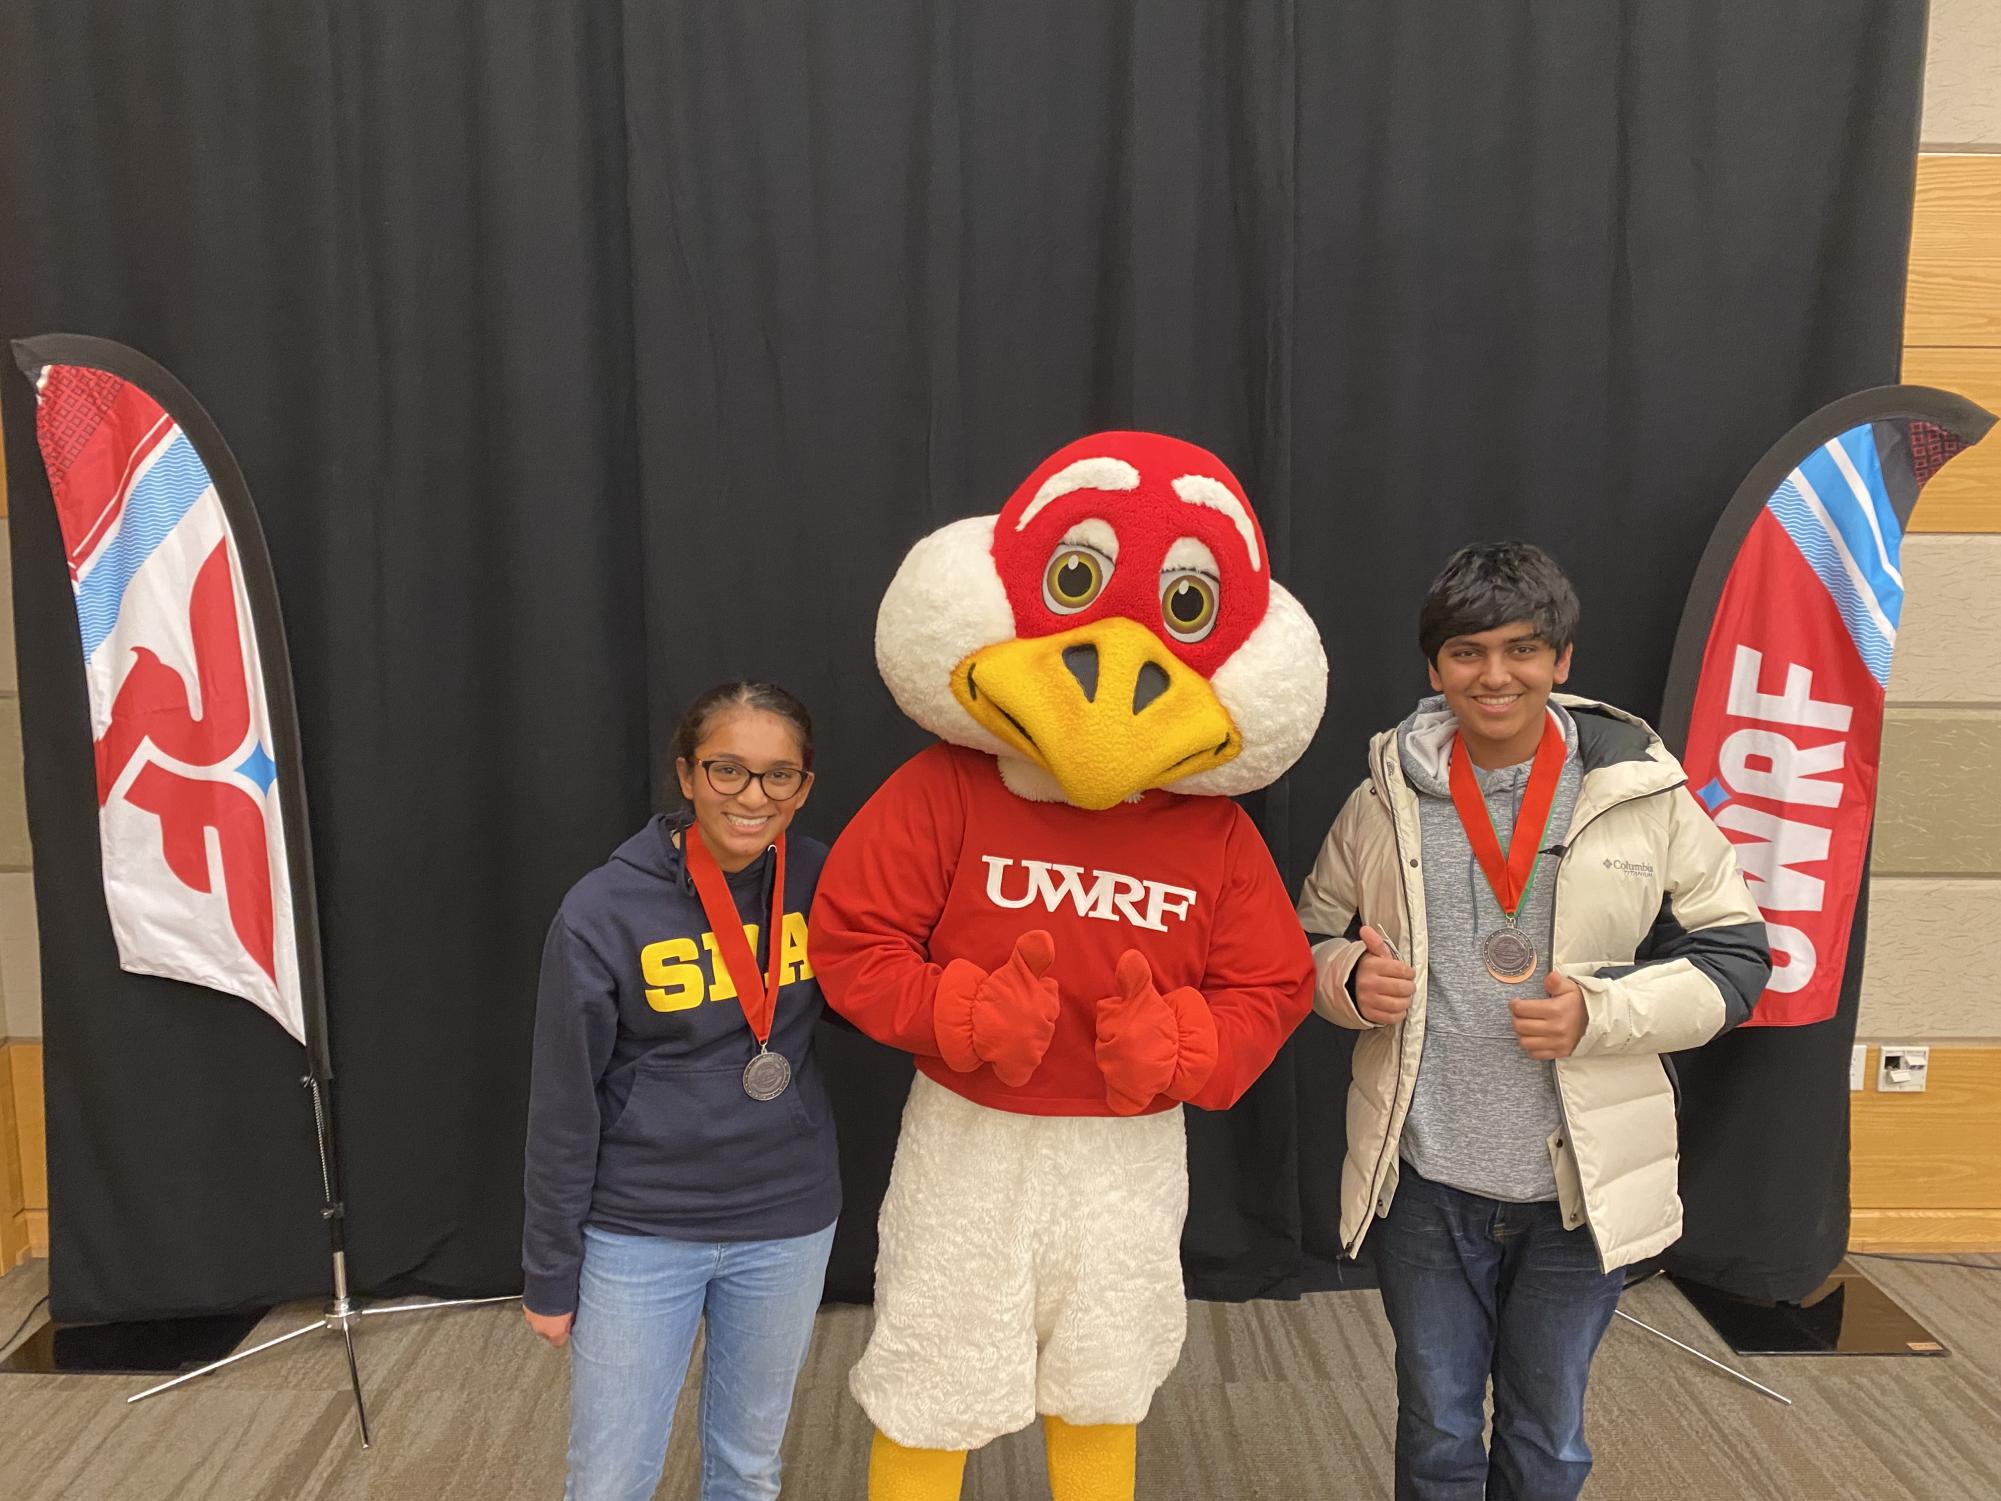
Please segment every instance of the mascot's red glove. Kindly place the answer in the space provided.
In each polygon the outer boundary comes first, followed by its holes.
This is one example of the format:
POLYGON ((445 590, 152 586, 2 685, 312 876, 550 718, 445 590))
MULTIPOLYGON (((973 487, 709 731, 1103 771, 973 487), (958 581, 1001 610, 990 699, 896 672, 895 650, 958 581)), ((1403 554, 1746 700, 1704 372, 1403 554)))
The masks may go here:
POLYGON ((944 969, 937 991, 934 1010, 934 1032, 942 1059, 957 1072, 969 1072, 990 1063, 998 1080, 1012 1088, 1026 1083, 1043 1059, 1053 1037, 1060 1008, 1057 981, 1046 977, 1054 957, 1053 940, 1048 932, 1034 929, 1018 937, 1009 961, 991 974, 966 960, 954 960, 944 969))
POLYGON ((1096 1057, 1106 1081, 1108 1102, 1115 1115, 1137 1115, 1163 1093, 1179 1101, 1191 1098, 1209 1078, 1218 1060, 1217 1034, 1209 1006, 1198 991, 1184 986, 1162 994, 1154 984, 1148 960, 1135 950, 1126 950, 1115 969, 1116 994, 1099 1002, 1096 1011, 1096 1057))

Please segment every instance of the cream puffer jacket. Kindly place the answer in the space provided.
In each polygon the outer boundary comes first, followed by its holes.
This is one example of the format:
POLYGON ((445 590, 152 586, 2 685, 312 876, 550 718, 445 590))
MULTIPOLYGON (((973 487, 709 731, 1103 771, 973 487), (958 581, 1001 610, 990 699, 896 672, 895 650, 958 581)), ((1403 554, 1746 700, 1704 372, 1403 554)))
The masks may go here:
MULTIPOLYGON (((1572 1056, 1555 1063, 1562 1122, 1548 1141, 1565 1227, 1590 1226, 1605 1270, 1658 1254, 1681 1235, 1675 1090, 1666 1053, 1692 1048, 1747 1018, 1771 971, 1765 930, 1729 842, 1690 794, 1681 768, 1644 721, 1592 700, 1555 694, 1577 725, 1583 784, 1556 866, 1552 953, 1556 969, 1576 980, 1585 997, 1588 1025, 1572 1056)), ((1316 1010, 1343 1027, 1362 1030, 1354 1051, 1341 1188, 1341 1235, 1347 1254, 1359 1251, 1373 1218, 1386 1214, 1399 1177, 1399 1142, 1424 1048, 1427 954, 1418 798, 1405 779, 1395 729, 1371 741, 1370 775, 1341 810, 1304 885, 1297 911, 1316 947, 1316 1010), (1416 994, 1402 1023, 1378 1028, 1359 1016, 1347 984, 1363 948, 1356 934, 1365 921, 1389 937, 1416 972, 1416 994)))

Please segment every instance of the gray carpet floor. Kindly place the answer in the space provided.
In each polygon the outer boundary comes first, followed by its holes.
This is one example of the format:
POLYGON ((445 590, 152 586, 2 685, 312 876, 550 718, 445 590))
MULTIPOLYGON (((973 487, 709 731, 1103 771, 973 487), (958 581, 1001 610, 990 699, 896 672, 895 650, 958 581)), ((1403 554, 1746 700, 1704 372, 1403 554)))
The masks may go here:
MULTIPOLYGON (((534 1341, 512 1306, 369 1319, 358 1336, 377 1444, 359 1450, 339 1340, 319 1333, 133 1408, 122 1399, 150 1384, 137 1378, 0 1376, 0 1497, 8 1501, 489 1501, 560 1496, 567 1396, 566 1358, 534 1341)), ((1688 1501, 1692 1498, 1809 1498, 1813 1501, 1994 1501, 2001 1496, 2001 1277, 1992 1271, 1869 1260, 1869 1274, 1952 1349, 1949 1358, 1744 1359, 1743 1367, 1796 1401, 1787 1409, 1619 1320, 1607 1336, 1590 1391, 1590 1433, 1599 1461, 1585 1495, 1605 1501, 1688 1501)), ((1192 1305, 1187 1350, 1139 1435, 1139 1495, 1146 1501, 1221 1501, 1232 1498, 1388 1498, 1393 1409, 1388 1333, 1373 1293, 1314 1295, 1296 1304, 1192 1305)), ((845 1374, 867 1338, 867 1310, 825 1309, 800 1385, 786 1448, 786 1496, 841 1501, 863 1498, 869 1426, 846 1392, 845 1374)), ((1046 1497, 1039 1438, 1033 1430, 989 1445, 967 1467, 966 1501, 1046 1497)), ((1729 1353, 1673 1288, 1658 1280, 1628 1291, 1626 1311, 1720 1358, 1729 1353)), ((658 1498, 696 1498, 691 1379, 658 1498)), ((45 1265, 34 1261, 0 1278, 0 1338, 46 1290, 45 1265)), ((257 1337, 269 1337, 315 1317, 311 1304, 274 1311, 257 1337)))

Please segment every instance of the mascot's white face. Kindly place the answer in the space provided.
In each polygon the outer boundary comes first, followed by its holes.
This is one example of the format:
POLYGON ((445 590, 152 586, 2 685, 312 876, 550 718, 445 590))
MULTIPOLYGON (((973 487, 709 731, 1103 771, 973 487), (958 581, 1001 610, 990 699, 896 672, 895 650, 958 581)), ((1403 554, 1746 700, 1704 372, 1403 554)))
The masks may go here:
POLYGON ((1197 795, 1235 795, 1266 786, 1289 768, 1306 749, 1324 711, 1328 665, 1316 629, 1298 601, 1271 580, 1262 533, 1238 482, 1213 455, 1189 443, 1155 434, 1112 432, 1078 440, 1042 462, 997 515, 962 519, 921 540, 906 557, 880 605, 876 635, 878 669, 905 714, 943 739, 996 755, 1009 788, 1026 797, 1103 810, 1160 786, 1197 795))

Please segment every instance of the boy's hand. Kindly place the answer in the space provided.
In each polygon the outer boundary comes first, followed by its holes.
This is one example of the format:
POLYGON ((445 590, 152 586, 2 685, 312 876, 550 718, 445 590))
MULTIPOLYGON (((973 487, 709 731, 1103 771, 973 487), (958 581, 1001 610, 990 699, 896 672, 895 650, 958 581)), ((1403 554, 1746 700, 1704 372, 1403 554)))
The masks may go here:
POLYGON ((1570 1057, 1586 1030, 1587 1016, 1583 993, 1575 981, 1553 970, 1546 977, 1547 1000, 1517 999, 1510 1002, 1513 1024, 1520 1045, 1530 1057, 1540 1060, 1551 1060, 1570 1057))
POLYGON ((1394 1025, 1402 1020, 1408 1011, 1415 992, 1415 969, 1397 957, 1388 942, 1373 926, 1363 925, 1359 935, 1366 951, 1357 963, 1350 979, 1357 1010, 1366 1021, 1378 1026, 1394 1025))

